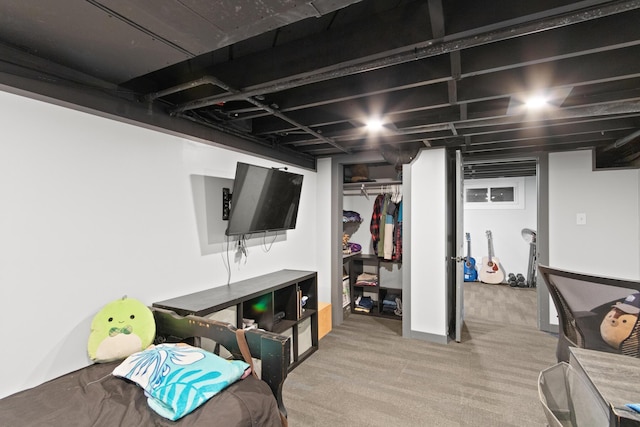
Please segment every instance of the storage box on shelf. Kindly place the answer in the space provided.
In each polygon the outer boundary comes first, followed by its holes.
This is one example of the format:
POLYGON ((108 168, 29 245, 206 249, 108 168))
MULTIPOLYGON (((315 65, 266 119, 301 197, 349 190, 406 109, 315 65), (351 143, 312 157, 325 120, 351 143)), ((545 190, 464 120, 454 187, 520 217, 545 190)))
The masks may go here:
POLYGON ((282 270, 276 272, 202 291, 163 301, 153 303, 154 307, 169 309, 183 316, 191 314, 199 316, 224 318, 228 320, 235 314, 235 325, 255 327, 286 336, 291 337, 291 362, 289 370, 294 368, 318 348, 318 319, 317 272, 294 270, 282 270))
POLYGON ((353 313, 386 317, 401 320, 402 316, 401 298, 402 300, 401 263, 396 261, 386 261, 375 255, 360 254, 350 258, 350 264, 349 268, 351 293, 351 312, 353 313))

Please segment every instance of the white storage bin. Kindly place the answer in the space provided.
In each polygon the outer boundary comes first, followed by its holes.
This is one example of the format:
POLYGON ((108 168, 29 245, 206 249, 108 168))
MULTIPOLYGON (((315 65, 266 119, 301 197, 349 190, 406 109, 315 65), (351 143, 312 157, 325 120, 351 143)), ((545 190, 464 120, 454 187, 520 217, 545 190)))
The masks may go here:
POLYGON ((312 318, 307 318, 299 323, 298 330, 298 355, 301 355, 312 347, 311 319, 312 318))

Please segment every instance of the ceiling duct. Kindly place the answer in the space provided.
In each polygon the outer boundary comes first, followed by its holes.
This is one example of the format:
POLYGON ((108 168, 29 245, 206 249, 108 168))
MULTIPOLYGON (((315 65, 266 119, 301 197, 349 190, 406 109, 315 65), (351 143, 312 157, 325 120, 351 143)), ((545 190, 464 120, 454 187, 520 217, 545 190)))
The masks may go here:
POLYGON ((620 168, 640 168, 640 129, 624 137, 605 147, 601 148, 595 150, 595 169, 620 168))
POLYGON ((398 180, 402 180, 402 165, 410 163, 417 155, 421 147, 421 146, 398 147, 390 146, 384 146, 380 151, 385 161, 394 166, 396 171, 398 180))

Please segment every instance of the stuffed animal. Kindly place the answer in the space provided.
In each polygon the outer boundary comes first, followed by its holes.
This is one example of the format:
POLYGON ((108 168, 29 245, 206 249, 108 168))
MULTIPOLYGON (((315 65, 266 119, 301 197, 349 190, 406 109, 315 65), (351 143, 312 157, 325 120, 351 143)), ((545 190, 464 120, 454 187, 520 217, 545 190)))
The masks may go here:
POLYGON ((601 336, 605 342, 613 348, 620 349, 620 345, 630 336, 638 320, 638 316, 640 312, 640 293, 635 293, 630 295, 622 302, 616 303, 606 315, 603 320, 600 327, 601 336))
POLYGON ((155 336, 155 320, 150 309, 138 300, 124 297, 104 306, 92 320, 91 331, 88 342, 88 349, 89 357, 95 362, 102 363, 126 358, 132 354, 143 350, 153 343, 155 336))

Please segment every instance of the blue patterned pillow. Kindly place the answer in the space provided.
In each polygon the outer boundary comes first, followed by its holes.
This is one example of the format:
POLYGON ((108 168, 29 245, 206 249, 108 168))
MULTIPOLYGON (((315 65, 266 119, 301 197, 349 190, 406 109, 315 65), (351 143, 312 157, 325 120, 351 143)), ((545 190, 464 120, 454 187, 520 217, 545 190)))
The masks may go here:
POLYGON ((227 360, 207 351, 184 344, 161 344, 131 355, 113 370, 113 375, 131 380, 144 389, 149 406, 161 416, 174 421, 191 412, 226 387, 242 377, 250 365, 240 360, 227 360))

